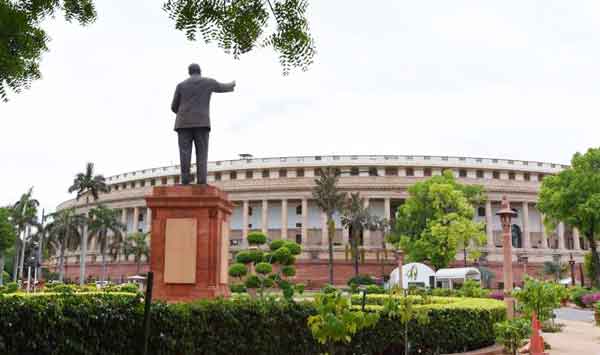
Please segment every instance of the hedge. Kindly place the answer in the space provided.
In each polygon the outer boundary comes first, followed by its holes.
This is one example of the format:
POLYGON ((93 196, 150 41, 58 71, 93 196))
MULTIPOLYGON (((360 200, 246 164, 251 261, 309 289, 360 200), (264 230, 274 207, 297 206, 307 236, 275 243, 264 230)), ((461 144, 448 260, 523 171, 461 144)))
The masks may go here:
MULTIPOLYGON (((324 351, 314 340, 307 325, 307 317, 316 313, 312 304, 240 298, 233 300, 202 301, 186 304, 170 304, 156 303, 152 306, 150 354, 317 354, 324 351)), ((143 304, 135 294, 96 293, 63 295, 50 294, 29 297, 11 296, 0 296, 0 354, 17 354, 139 354, 142 335, 143 304)), ((422 349, 421 353, 449 353, 474 349, 494 344, 493 324, 504 319, 504 305, 494 300, 478 300, 462 299, 453 303, 423 305, 429 308, 431 321, 425 327, 411 324, 409 335, 414 349, 422 349)), ((403 323, 382 316, 376 327, 358 332, 347 347, 346 354, 401 354, 403 323)))

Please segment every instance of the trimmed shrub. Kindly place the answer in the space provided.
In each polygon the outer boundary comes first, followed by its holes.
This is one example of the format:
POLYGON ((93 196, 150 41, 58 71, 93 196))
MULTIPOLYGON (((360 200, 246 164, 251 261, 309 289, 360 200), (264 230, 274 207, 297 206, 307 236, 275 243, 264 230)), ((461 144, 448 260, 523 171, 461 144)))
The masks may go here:
POLYGON ((264 257, 264 252, 258 249, 251 249, 253 250, 248 250, 249 257, 251 261, 252 262, 256 264, 262 262, 264 257))
POLYGON ((229 286, 232 293, 245 293, 247 290, 244 284, 233 284, 229 286))
POLYGON ((235 259, 237 263, 245 264, 249 264, 250 263, 253 261, 252 257, 249 251, 245 250, 237 253, 235 259))
POLYGON ((298 255, 301 253, 302 249, 300 245, 292 241, 286 240, 283 246, 284 246, 290 251, 292 255, 298 255))
POLYGON ((260 288, 261 284, 261 282, 260 278, 256 275, 251 275, 246 278, 245 283, 246 288, 251 289, 253 289, 260 288))
POLYGON ((57 284, 52 290, 52 292, 68 294, 75 293, 77 290, 77 286, 73 285, 61 284, 57 284))
POLYGON ((228 272, 230 277, 238 277, 238 278, 242 277, 246 275, 248 271, 245 265, 241 263, 234 263, 229 267, 229 271, 228 272))
POLYGON ((368 285, 366 288, 367 294, 385 294, 386 292, 386 290, 384 288, 384 287, 376 285, 368 285))
POLYGON ((261 245, 265 244, 267 240, 267 237, 264 233, 260 232, 249 232, 247 236, 247 240, 249 245, 261 245))
POLYGON ((271 264, 264 262, 259 262, 255 267, 255 271, 259 274, 266 275, 272 272, 273 269, 271 264))
POLYGON ((295 267, 290 265, 286 265, 281 268, 281 272, 284 276, 288 277, 292 277, 296 275, 296 271, 295 267))
POLYGON ((299 283, 294 285, 294 288, 297 293, 301 295, 304 293, 305 285, 301 283, 299 283))
POLYGON ((359 285, 373 285, 375 284, 375 280, 369 275, 359 275, 361 274, 354 276, 348 280, 348 285, 354 284, 359 285))
POLYGON ((471 280, 466 280, 459 291, 459 294, 464 297, 481 298, 487 298, 490 294, 490 290, 482 289, 479 281, 471 280))
POLYGON ((273 259, 273 261, 278 262, 282 264, 287 264, 287 263, 290 259, 292 257, 292 253, 291 252, 287 247, 283 246, 278 249, 272 253, 273 259))
POLYGON ((456 290, 447 288, 434 288, 431 292, 431 294, 434 296, 445 297, 453 297, 458 296, 458 292, 456 290))
POLYGON ((272 241, 269 246, 270 250, 273 251, 274 251, 280 248, 284 245, 286 241, 281 239, 277 239, 277 240, 272 241))
POLYGON ((326 284, 321 290, 322 293, 327 293, 325 294, 333 293, 337 292, 337 289, 333 286, 329 284, 326 284))
MULTIPOLYGON (((317 313, 312 303, 281 302, 270 299, 253 300, 242 297, 235 300, 202 301, 185 304, 153 303, 151 313, 150 355, 182 354, 262 354, 268 355, 291 354, 317 354, 327 351, 313 339, 307 324, 308 317, 317 313)), ((95 294, 75 294, 71 295, 41 294, 25 297, 18 295, 0 296, 0 355, 30 354, 44 355, 67 354, 105 354, 136 355, 140 353, 143 328, 143 304, 138 296, 131 294, 99 292, 95 294)), ((493 300, 460 298, 456 303, 428 305, 430 321, 426 325, 410 324, 409 339, 415 352, 425 354, 462 352, 494 344, 493 324, 504 319, 504 304, 493 300)), ((343 346, 347 354, 384 354, 401 353, 404 345, 398 336, 404 329, 404 324, 397 319, 381 317, 374 327, 360 331, 354 335, 350 344, 343 346)))
POLYGON ((9 282, 5 284, 0 291, 0 293, 9 294, 14 293, 18 291, 18 284, 15 282, 9 282))

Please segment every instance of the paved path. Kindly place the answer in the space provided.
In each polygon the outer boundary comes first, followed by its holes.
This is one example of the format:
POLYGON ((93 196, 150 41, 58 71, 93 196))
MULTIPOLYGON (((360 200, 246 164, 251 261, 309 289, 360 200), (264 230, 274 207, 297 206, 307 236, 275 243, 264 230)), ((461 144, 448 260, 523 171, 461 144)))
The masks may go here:
POLYGON ((593 312, 589 311, 565 308, 556 311, 558 322, 565 325, 562 332, 558 333, 543 333, 544 338, 553 348, 549 351, 550 355, 600 355, 600 329, 594 325, 593 316, 593 312))
POLYGON ((566 320, 577 321, 594 322, 594 316, 593 311, 589 310, 576 309, 572 308, 561 308, 554 311, 556 315, 558 320, 566 320))

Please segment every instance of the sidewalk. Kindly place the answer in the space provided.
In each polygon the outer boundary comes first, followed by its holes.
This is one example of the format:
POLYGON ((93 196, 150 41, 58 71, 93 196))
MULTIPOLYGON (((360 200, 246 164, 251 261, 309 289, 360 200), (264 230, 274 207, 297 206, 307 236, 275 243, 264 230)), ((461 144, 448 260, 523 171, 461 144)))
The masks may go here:
POLYGON ((594 326, 593 322, 587 321, 580 321, 559 319, 558 322, 565 325, 561 333, 543 333, 544 340, 549 343, 552 348, 549 352, 550 355, 600 355, 600 328, 594 326))

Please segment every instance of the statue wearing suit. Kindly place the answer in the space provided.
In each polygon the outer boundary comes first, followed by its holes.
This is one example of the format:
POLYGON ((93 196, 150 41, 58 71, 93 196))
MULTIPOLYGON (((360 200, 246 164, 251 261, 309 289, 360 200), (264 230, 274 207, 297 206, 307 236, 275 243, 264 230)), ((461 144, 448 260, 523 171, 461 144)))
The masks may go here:
POLYGON ((181 183, 185 185, 191 182, 190 170, 192 147, 192 142, 195 146, 196 156, 197 184, 207 184, 207 167, 208 147, 210 128, 210 119, 209 110, 211 94, 215 92, 219 93, 234 91, 235 81, 228 83, 220 83, 214 79, 202 77, 200 68, 198 64, 191 64, 188 69, 190 77, 177 85, 171 107, 172 111, 176 114, 175 129, 178 135, 181 172, 181 183))

